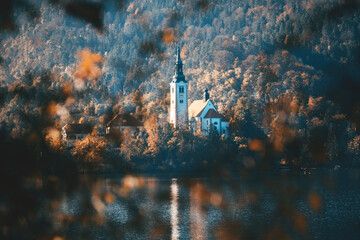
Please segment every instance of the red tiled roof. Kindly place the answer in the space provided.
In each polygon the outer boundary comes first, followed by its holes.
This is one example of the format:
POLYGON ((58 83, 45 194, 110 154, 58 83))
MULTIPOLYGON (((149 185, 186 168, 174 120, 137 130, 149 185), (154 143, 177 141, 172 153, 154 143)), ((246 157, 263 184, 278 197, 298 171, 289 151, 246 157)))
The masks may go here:
POLYGON ((205 116, 203 117, 206 118, 220 118, 220 119, 224 118, 224 116, 213 109, 209 109, 205 116))

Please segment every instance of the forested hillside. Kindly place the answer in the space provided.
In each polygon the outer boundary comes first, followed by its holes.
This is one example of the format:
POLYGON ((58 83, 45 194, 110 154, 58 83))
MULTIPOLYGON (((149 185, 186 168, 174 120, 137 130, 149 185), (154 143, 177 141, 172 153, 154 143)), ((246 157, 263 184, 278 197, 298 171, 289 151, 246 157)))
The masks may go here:
MULTIPOLYGON (((99 4, 101 11, 101 24, 79 18, 71 7, 61 8, 62 1, 30 1, 35 11, 34 16, 20 8, 15 9, 15 30, 1 32, 1 63, 0 72, 2 99, 0 115, 2 127, 14 138, 29 133, 28 122, 18 110, 20 106, 27 113, 35 117, 42 112, 39 106, 47 94, 61 92, 62 101, 52 100, 46 97, 46 110, 54 119, 51 125, 58 128, 69 122, 88 121, 103 127, 110 118, 120 112, 134 113, 142 121, 156 121, 153 114, 161 118, 167 118, 169 102, 169 82, 174 70, 175 47, 180 45, 184 68, 184 73, 189 83, 190 102, 200 98, 204 88, 208 88, 212 98, 220 111, 230 120, 232 133, 231 140, 237 151, 250 151, 260 158, 269 157, 298 166, 320 164, 360 165, 359 152, 360 136, 358 130, 360 112, 359 45, 360 21, 359 2, 355 0, 301 1, 252 0, 246 1, 219 0, 215 1, 136 0, 123 2, 109 1, 99 4), (21 96, 25 91, 31 102, 21 96)), ((145 142, 160 138, 148 131, 148 138, 141 140, 144 147, 140 152, 158 156, 164 152, 160 149, 151 150, 152 143, 145 142)))

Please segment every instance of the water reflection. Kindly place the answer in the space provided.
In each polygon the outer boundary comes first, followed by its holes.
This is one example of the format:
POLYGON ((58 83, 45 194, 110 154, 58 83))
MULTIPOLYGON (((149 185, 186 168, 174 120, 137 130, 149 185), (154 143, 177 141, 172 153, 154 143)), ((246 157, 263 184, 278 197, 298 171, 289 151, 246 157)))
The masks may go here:
POLYGON ((271 191, 262 192, 258 184, 248 185, 244 181, 242 187, 243 191, 238 191, 239 187, 230 188, 226 181, 215 184, 207 179, 184 179, 144 178, 144 183, 135 188, 126 190, 127 195, 116 194, 118 188, 123 188, 124 178, 100 179, 98 184, 93 184, 91 188, 92 192, 89 205, 85 200, 84 191, 78 191, 64 199, 60 207, 59 215, 74 219, 74 223, 70 227, 59 221, 56 227, 65 231, 69 230, 67 239, 173 239, 171 240, 188 239, 200 240, 207 239, 227 239, 231 237, 246 239, 266 239, 266 233, 273 234, 272 230, 280 230, 296 239, 340 239, 344 233, 347 239, 360 239, 359 223, 360 209, 360 183, 358 175, 350 180, 340 175, 331 180, 343 187, 339 189, 328 189, 319 184, 324 181, 323 175, 297 175, 291 180, 296 181, 296 186, 307 188, 306 184, 311 176, 311 185, 307 185, 312 194, 308 200, 308 192, 297 192, 296 196, 288 194, 284 194, 276 189, 283 189, 288 192, 289 181, 285 181, 281 176, 273 177, 274 184, 277 188, 271 191), (87 238, 83 238, 81 234, 89 232, 88 224, 83 224, 83 215, 90 209, 95 210, 96 215, 102 215, 102 221, 95 221, 96 225, 92 229, 93 235, 87 238), (299 216, 304 216, 307 222, 299 222, 307 227, 307 235, 297 232, 298 222, 292 222, 294 212, 299 216), (282 209, 276 205, 286 202, 287 197, 291 197, 292 208, 282 209), (321 207, 316 207, 317 198, 321 199, 321 207), (110 202, 107 196, 110 194, 116 195, 110 202), (261 197, 261 203, 257 205, 254 199, 261 197), (291 219, 286 222, 282 219, 291 219))
POLYGON ((191 187, 190 192, 190 218, 191 224, 190 222, 191 239, 198 240, 200 240, 207 239, 206 228, 206 215, 204 211, 202 211, 202 201, 201 203, 200 198, 198 195, 202 192, 198 189, 202 187, 198 184, 198 183, 193 187, 191 187))
POLYGON ((179 223, 178 212, 178 188, 177 179, 175 178, 172 179, 171 188, 171 206, 170 210, 171 218, 171 232, 172 230, 171 239, 174 240, 178 240, 180 235, 179 233, 178 224, 179 223))

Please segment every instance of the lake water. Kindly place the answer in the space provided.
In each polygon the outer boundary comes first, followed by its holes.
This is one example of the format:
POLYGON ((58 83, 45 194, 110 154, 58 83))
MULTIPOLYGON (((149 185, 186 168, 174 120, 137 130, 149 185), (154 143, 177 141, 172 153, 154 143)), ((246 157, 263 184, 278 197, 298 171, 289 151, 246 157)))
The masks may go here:
MULTIPOLYGON (((279 173, 266 175, 258 173, 248 174, 241 174, 241 177, 231 177, 195 178, 189 177, 185 178, 169 176, 158 177, 148 176, 107 176, 92 182, 88 190, 80 190, 61 200, 57 216, 57 231, 68 239, 223 239, 360 239, 360 173, 356 171, 339 171, 327 173, 318 173, 307 175, 299 173, 279 173), (64 217, 79 218, 68 225, 64 224, 64 217)), ((83 183, 87 182, 86 176, 83 183)))

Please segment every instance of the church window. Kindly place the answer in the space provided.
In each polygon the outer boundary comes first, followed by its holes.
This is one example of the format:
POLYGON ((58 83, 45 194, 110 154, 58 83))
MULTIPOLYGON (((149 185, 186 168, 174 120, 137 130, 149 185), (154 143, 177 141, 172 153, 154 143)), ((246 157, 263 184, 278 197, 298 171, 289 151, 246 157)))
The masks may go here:
POLYGON ((172 100, 172 104, 174 104, 174 100, 172 100))
POLYGON ((181 86, 179 88, 179 93, 184 93, 184 88, 185 87, 181 86))
POLYGON ((209 123, 207 119, 206 122, 207 126, 209 123))
POLYGON ((183 103, 183 100, 180 100, 180 103, 183 103))
POLYGON ((174 88, 172 88, 172 93, 174 93, 174 88))
POLYGON ((218 122, 214 122, 214 125, 218 125, 218 122))

